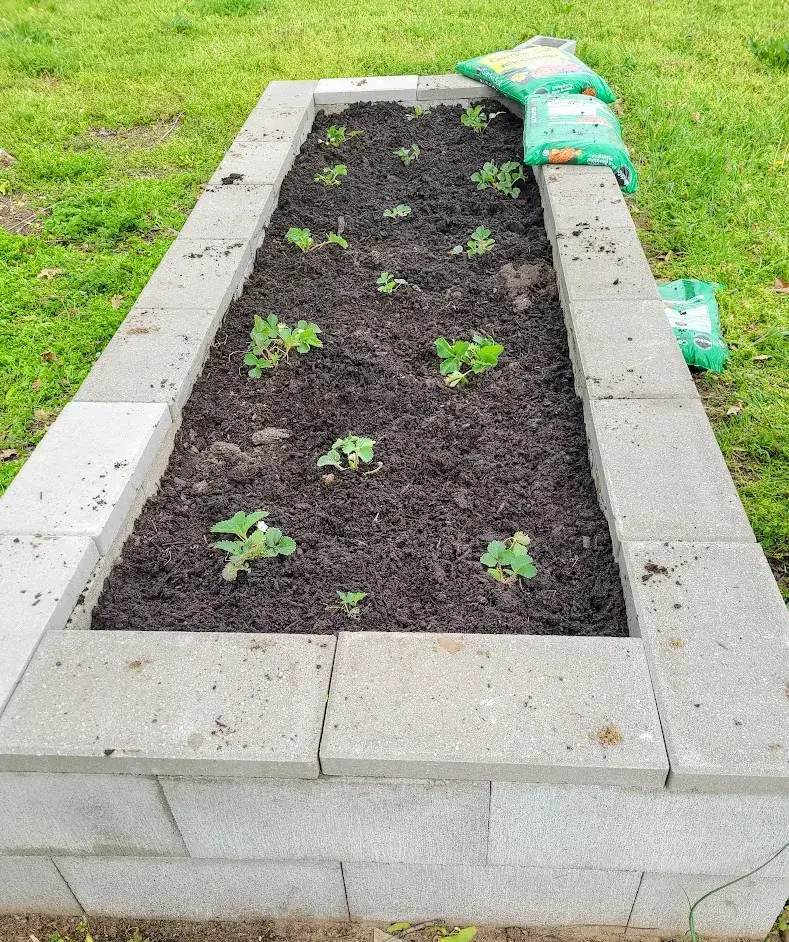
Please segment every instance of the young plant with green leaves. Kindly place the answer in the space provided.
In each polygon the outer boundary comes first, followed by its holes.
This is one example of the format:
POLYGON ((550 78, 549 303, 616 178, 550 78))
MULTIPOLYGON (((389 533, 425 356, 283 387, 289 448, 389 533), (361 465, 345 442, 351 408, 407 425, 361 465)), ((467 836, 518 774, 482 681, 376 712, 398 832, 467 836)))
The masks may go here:
POLYGON ((350 434, 343 438, 337 438, 328 452, 318 458, 317 463, 317 468, 333 467, 341 472, 349 470, 354 471, 359 470, 360 464, 367 464, 373 461, 375 440, 350 434))
POLYGON ((321 331, 317 324, 301 320, 292 328, 280 321, 274 313, 264 318, 255 314, 253 327, 250 333, 250 347, 244 358, 244 363, 250 367, 248 375, 253 378, 259 378, 265 370, 276 368, 281 360, 286 360, 292 349, 301 354, 307 353, 311 348, 321 348, 323 344, 318 335, 321 331))
POLYGON ((338 164, 331 167, 325 167, 323 171, 314 177, 315 182, 322 183, 327 186, 340 187, 342 182, 342 178, 347 177, 347 166, 343 164, 338 164))
POLYGON ((533 578, 538 573, 532 559, 527 550, 531 539, 519 530, 512 537, 502 541, 496 540, 489 542, 485 553, 481 556, 480 561, 486 568, 489 575, 498 582, 512 584, 521 578, 533 578))
POLYGON ((504 113, 503 111, 493 112, 487 113, 480 104, 473 107, 467 107, 461 116, 460 121, 463 126, 471 128, 477 133, 482 134, 494 118, 504 113))
POLYGON ((457 255, 466 254, 468 258, 472 258, 484 255, 493 251, 495 245, 495 241, 492 237, 492 230, 482 226, 478 226, 472 233, 470 239, 466 242, 466 246, 460 245, 454 246, 450 251, 451 254, 457 255))
POLYGON ((415 104, 406 116, 406 120, 413 121, 425 116, 430 112, 429 108, 422 107, 421 105, 415 104))
POLYGON ((347 131, 345 126, 337 126, 331 125, 326 132, 326 139, 321 142, 329 147, 339 147, 353 137, 362 135, 364 132, 360 130, 347 131))
POLYGON ((252 561, 261 558, 272 558, 279 555, 288 557, 296 550, 296 542, 291 538, 284 535, 280 529, 268 526, 263 520, 270 515, 265 511, 255 511, 249 514, 239 510, 233 517, 215 524, 210 528, 212 533, 236 535, 236 540, 221 540, 213 544, 214 548, 226 553, 228 557, 222 572, 222 578, 231 582, 236 580, 239 572, 243 571, 248 572, 252 561))
POLYGON ((312 237, 310 228, 301 228, 291 227, 287 232, 284 240, 295 246, 305 254, 311 251, 319 249, 327 245, 337 245, 342 249, 347 249, 348 245, 347 241, 337 233, 331 232, 327 233, 324 241, 320 243, 316 243, 312 237))
POLYGON ((408 217, 413 212, 410 206, 406 204, 399 204, 389 209, 388 209, 383 212, 383 217, 395 220, 408 217))
POLYGON ((339 605, 331 606, 331 608, 338 609, 348 618, 358 620, 361 615, 360 603, 367 597, 367 593, 363 592, 343 591, 337 590, 336 593, 339 599, 339 605))
POLYGON ((487 161, 480 170, 472 174, 470 179, 477 184, 477 190, 492 188, 509 196, 514 199, 518 197, 520 189, 514 185, 525 178, 522 167, 518 162, 510 161, 504 163, 499 167, 493 162, 487 161))
POLYGON ((382 272, 376 280, 377 290, 380 293, 384 293, 390 295, 400 287, 409 285, 406 279, 396 278, 391 272, 382 272))
POLYGON ((499 358, 504 349, 503 345, 496 343, 493 338, 474 334, 472 341, 455 340, 450 343, 444 336, 436 339, 434 346, 440 361, 440 370, 446 385, 452 388, 466 384, 470 376, 481 374, 497 366, 499 358))
POLYGON ((399 158, 405 166, 409 166, 418 159, 421 153, 421 150, 418 145, 414 143, 407 147, 402 147, 394 151, 393 150, 393 155, 399 158))

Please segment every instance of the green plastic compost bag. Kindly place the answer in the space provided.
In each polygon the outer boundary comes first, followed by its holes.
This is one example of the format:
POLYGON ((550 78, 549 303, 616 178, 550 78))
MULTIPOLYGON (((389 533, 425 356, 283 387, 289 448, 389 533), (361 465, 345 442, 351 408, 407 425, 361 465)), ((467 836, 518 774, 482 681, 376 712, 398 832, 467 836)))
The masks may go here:
POLYGON ((523 142, 524 146, 524 162, 528 165, 557 164, 577 164, 607 166, 612 169, 622 189, 629 193, 637 189, 637 175, 621 135, 621 125, 612 110, 600 100, 580 95, 537 95, 530 98, 525 109, 523 142))
POLYGON ((693 279, 681 279, 659 285, 659 292, 665 304, 665 310, 680 348, 688 365, 720 373, 729 355, 722 333, 715 291, 723 288, 721 284, 703 282, 693 279))
POLYGON ((556 48, 544 46, 529 46, 523 48, 496 52, 467 60, 456 65, 457 72, 487 84, 524 105, 527 98, 535 94, 567 93, 593 96, 611 104, 616 99, 606 81, 574 55, 556 48))

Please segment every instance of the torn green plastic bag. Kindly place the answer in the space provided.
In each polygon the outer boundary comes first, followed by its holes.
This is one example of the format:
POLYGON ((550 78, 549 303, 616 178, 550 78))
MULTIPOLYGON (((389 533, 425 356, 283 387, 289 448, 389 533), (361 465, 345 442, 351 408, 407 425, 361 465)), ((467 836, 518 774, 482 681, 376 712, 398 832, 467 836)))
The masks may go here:
POLYGON ((621 126, 614 112, 604 103, 598 99, 575 95, 532 96, 526 104, 523 135, 524 161, 527 165, 558 164, 577 164, 611 167, 623 191, 630 193, 637 189, 637 175, 621 135, 621 126))
POLYGON ((658 285, 660 295, 664 302, 666 313, 687 365, 720 373, 729 355, 722 333, 718 307, 715 296, 715 290, 721 290, 723 286, 716 283, 708 283, 693 279, 681 279, 658 285))
POLYGON ((579 59, 570 53, 553 47, 541 46, 528 46, 520 49, 504 50, 477 57, 458 63, 456 68, 461 74, 489 85, 523 105, 531 95, 560 93, 593 96, 610 103, 616 99, 605 80, 579 59))

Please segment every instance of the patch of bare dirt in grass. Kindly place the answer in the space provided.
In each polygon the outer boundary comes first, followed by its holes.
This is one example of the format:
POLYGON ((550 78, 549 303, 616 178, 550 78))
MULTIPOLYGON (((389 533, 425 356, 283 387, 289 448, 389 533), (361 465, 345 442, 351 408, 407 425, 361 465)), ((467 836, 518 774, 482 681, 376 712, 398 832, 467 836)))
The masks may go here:
POLYGON ((12 235, 28 235, 40 233, 42 226, 42 220, 46 210, 31 203, 22 197, 10 195, 0 195, 0 228, 12 235))
POLYGON ((148 124, 134 126, 130 128, 112 128, 98 127, 88 129, 86 137, 90 140, 99 142, 109 149, 116 150, 129 150, 152 149, 164 143, 183 124, 183 114, 178 114, 161 119, 148 124))

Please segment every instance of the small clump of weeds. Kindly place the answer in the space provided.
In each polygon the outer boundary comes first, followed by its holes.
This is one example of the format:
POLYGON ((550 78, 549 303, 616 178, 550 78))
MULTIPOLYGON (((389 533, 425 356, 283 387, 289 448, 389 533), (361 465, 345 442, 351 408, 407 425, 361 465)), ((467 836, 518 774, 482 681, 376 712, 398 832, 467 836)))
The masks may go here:
POLYGON ((430 109, 416 104, 406 116, 406 120, 413 121, 425 116, 430 113, 430 109))
POLYGON ((389 209, 383 211, 383 217, 385 218, 394 219, 405 218, 412 214, 412 208, 406 204, 399 204, 389 209))
POLYGON ((496 343, 493 338, 475 334, 471 341, 457 340, 450 342, 444 337, 437 338, 434 344, 436 353, 441 361, 440 370, 446 385, 452 388, 466 384, 470 376, 477 375, 496 367, 500 356, 504 349, 503 345, 496 343))
POLYGON ((360 464, 368 464, 373 460, 375 439, 348 434, 345 438, 337 438, 328 452, 318 458, 317 463, 317 468, 333 467, 341 472, 349 470, 355 471, 359 470, 360 464))
POLYGON ((504 113, 503 111, 493 112, 487 113, 480 104, 473 107, 467 107, 461 116, 460 121, 463 126, 471 128, 477 133, 481 134, 484 133, 491 121, 496 117, 504 113))
POLYGON ((316 243, 309 228, 304 228, 290 227, 286 233, 285 240, 296 247, 305 254, 311 251, 317 250, 327 245, 337 245, 342 249, 347 249, 348 243, 342 236, 337 233, 331 232, 327 233, 324 241, 320 243, 316 243))
POLYGON ((366 592, 343 591, 337 590, 336 593, 339 599, 339 604, 327 608, 340 611, 347 617, 351 619, 358 620, 361 615, 360 603, 368 596, 366 592))
POLYGON ((315 182, 322 183, 327 186, 340 187, 342 182, 342 178, 347 177, 347 166, 343 164, 338 164, 331 167, 325 167, 321 173, 317 174, 314 178, 315 182))
POLYGON ((524 179, 523 169, 519 163, 512 161, 507 161, 499 167, 493 162, 487 161, 480 170, 472 174, 470 179, 477 184, 477 190, 492 188, 514 199, 519 196, 520 189, 514 184, 524 179))
POLYGON ((280 321, 274 313, 264 318, 255 314, 253 328, 250 334, 250 347, 244 358, 244 363, 250 367, 248 375, 253 378, 259 378, 265 370, 276 368, 282 360, 287 360, 290 352, 294 350, 301 354, 307 353, 313 348, 321 348, 323 344, 318 335, 321 331, 317 324, 301 320, 292 328, 280 321))
POLYGON ((460 255, 465 253, 468 258, 472 258, 484 255, 493 251, 495 245, 495 241, 492 237, 492 230, 482 226, 478 226, 472 233, 470 239, 466 242, 466 246, 460 245, 456 245, 450 250, 450 254, 460 255))
POLYGON ((347 131, 345 126, 337 126, 331 125, 326 132, 326 139, 320 142, 331 147, 339 147, 353 137, 363 135, 364 132, 360 130, 347 131))
POLYGON ((497 540, 489 542, 485 553, 481 556, 480 561, 486 568, 489 575, 497 582, 511 584, 516 583, 519 578, 532 578, 537 575, 537 570, 527 550, 531 540, 523 532, 517 531, 513 536, 503 541, 497 540))
POLYGON ((749 38, 748 43, 749 51, 763 64, 771 68, 782 70, 789 70, 789 34, 785 35, 769 37, 762 39, 754 37, 749 38))
POLYGON ((392 273, 383 271, 376 280, 376 283, 378 292, 390 295, 400 287, 409 285, 406 279, 396 278, 392 273))
POLYGON ((404 165, 408 166, 415 162, 419 157, 421 153, 421 150, 418 145, 414 143, 407 147, 402 147, 394 151, 393 150, 393 155, 399 158, 404 165))
POLYGON ((260 558, 271 558, 279 555, 288 557, 297 549, 295 541, 282 533, 280 529, 268 526, 263 520, 270 515, 265 511, 258 510, 248 514, 240 510, 230 518, 215 524, 210 528, 212 533, 236 535, 236 540, 222 540, 214 543, 213 547, 229 554, 222 572, 222 578, 232 582, 236 580, 239 572, 243 571, 248 572, 250 562, 260 558))

